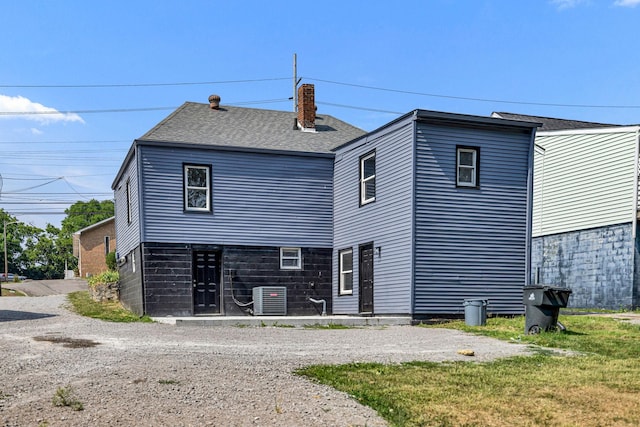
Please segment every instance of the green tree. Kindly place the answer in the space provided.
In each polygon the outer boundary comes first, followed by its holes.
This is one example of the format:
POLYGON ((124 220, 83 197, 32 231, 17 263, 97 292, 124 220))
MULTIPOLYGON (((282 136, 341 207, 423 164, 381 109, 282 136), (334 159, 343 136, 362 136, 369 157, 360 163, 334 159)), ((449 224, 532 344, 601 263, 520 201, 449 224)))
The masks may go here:
POLYGON ((60 230, 48 223, 45 231, 34 227, 30 235, 24 242, 21 260, 23 266, 23 270, 28 277, 36 279, 56 279, 64 277, 65 263, 64 251, 61 251, 58 245, 58 239, 60 234, 60 230))
POLYGON ((73 234, 82 229, 106 219, 114 216, 114 202, 111 200, 100 201, 93 199, 87 202, 78 201, 65 210, 66 217, 61 221, 61 229, 57 237, 56 242, 57 249, 63 261, 66 260, 68 269, 75 269, 77 266, 77 260, 73 255, 73 234))

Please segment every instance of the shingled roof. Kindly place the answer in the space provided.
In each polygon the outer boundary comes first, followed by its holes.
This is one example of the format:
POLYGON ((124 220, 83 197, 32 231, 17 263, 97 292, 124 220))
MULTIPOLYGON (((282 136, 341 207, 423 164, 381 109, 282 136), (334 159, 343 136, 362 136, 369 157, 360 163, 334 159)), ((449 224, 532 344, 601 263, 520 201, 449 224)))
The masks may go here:
POLYGON ((528 115, 510 113, 506 112, 493 112, 492 117, 541 123, 542 125, 537 131, 569 130, 576 129, 588 129, 610 127, 622 126, 624 125, 612 124, 606 124, 602 123, 562 119, 528 115))
POLYGON ((221 106, 217 109, 212 109, 209 104, 186 102, 179 108, 140 138, 138 142, 176 143, 256 150, 270 150, 312 153, 330 153, 332 148, 363 135, 364 131, 347 123, 328 115, 317 115, 315 119, 315 132, 302 131, 294 127, 297 113, 281 111, 227 106, 221 106))

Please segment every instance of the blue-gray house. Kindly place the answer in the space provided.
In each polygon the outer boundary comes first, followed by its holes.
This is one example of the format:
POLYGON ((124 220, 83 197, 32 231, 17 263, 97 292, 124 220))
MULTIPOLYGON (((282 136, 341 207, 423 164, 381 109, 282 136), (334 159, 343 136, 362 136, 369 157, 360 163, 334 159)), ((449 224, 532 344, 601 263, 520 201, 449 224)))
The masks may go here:
POLYGON ((374 131, 334 149, 333 314, 387 315, 396 314, 410 315, 417 319, 439 314, 457 314, 462 312, 464 299, 487 299, 490 312, 500 314, 523 313, 522 288, 529 281, 533 175, 532 170, 534 141, 537 123, 427 111, 415 110, 374 131))
POLYGON ((317 314, 323 308, 310 300, 325 300, 330 312, 333 238, 333 148, 362 135, 363 131, 330 116, 316 115, 313 85, 301 85, 298 113, 220 106, 218 96, 210 96, 210 104, 187 102, 152 129, 133 143, 114 181, 119 270, 121 277, 121 302, 137 314, 185 316, 204 314, 317 314))

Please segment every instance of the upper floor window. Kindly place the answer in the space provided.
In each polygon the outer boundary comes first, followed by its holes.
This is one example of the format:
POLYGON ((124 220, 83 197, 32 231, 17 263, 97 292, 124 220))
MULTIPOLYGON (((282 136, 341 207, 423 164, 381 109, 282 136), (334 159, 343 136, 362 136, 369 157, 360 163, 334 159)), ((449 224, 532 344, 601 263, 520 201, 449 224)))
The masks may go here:
POLYGON ((339 295, 351 295, 353 292, 353 251, 350 247, 349 249, 344 249, 339 252, 339 295))
POLYGON ((365 155, 360 158, 360 205, 362 205, 375 201, 376 195, 376 153, 374 151, 365 155))
POLYGON ((456 164, 457 164, 456 181, 457 186, 464 187, 479 187, 479 147, 457 147, 456 164))
POLYGON ((211 212, 211 191, 210 166, 184 165, 184 207, 186 211, 190 211, 211 212))
POLYGON ((280 269, 301 269, 302 267, 301 248, 280 248, 280 269))
POLYGON ((132 222, 132 208, 131 191, 131 187, 130 180, 126 180, 126 198, 127 218, 127 222, 130 223, 132 222))

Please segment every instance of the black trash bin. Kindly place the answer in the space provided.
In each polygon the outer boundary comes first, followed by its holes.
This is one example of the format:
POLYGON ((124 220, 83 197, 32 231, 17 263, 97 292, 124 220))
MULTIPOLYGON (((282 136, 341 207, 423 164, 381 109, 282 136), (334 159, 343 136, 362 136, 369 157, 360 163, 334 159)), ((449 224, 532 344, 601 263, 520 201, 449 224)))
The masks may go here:
POLYGON ((525 306, 525 334, 536 334, 545 331, 549 331, 556 330, 558 323, 559 308, 566 307, 572 290, 568 288, 544 285, 524 286, 523 299, 525 306))

